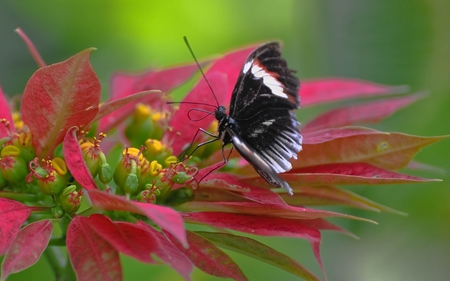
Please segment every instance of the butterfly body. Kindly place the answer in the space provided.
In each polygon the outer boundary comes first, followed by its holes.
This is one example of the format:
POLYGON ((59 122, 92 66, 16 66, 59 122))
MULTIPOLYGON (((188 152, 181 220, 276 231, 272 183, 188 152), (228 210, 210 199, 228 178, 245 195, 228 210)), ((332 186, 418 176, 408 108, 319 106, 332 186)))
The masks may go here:
POLYGON ((300 100, 298 93, 300 85, 299 81, 288 67, 286 61, 281 56, 279 43, 273 42, 260 46, 249 55, 242 69, 232 94, 229 116, 224 106, 218 106, 215 112, 215 117, 219 123, 217 139, 222 139, 222 146, 232 143, 237 150, 255 169, 267 182, 273 186, 285 188, 292 195, 292 190, 288 183, 277 174, 290 170, 293 166, 289 163, 290 158, 295 158, 302 147, 302 137, 299 130, 299 124, 293 111, 299 108, 300 100))

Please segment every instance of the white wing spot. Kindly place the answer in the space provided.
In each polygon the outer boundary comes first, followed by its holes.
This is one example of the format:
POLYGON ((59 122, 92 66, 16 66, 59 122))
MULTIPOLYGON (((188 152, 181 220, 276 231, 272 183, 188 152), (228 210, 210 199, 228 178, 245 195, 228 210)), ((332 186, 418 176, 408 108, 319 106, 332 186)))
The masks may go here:
POLYGON ((253 63, 253 60, 250 61, 244 64, 243 70, 242 71, 244 74, 248 72, 253 63))
MULTIPOLYGON (((251 71, 255 78, 258 79, 263 79, 263 84, 269 88, 274 95, 285 98, 289 98, 288 97, 284 92, 283 85, 274 77, 269 74, 271 73, 266 72, 266 70, 255 64, 251 67, 251 71)), ((245 74, 248 70, 249 66, 246 65, 250 63, 246 63, 244 66, 244 72, 245 74)))
POLYGON ((275 119, 269 119, 271 120, 264 121, 263 124, 267 126, 269 126, 273 124, 274 121, 275 123, 275 119))

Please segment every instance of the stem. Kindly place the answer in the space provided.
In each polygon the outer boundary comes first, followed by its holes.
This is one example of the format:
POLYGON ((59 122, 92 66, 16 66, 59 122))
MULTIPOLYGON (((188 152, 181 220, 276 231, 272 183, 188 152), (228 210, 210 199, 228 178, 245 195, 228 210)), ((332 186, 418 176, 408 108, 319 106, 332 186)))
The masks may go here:
POLYGON ((19 28, 18 28, 15 30, 24 41, 28 48, 30 52, 30 53, 36 62, 39 68, 46 66, 46 64, 45 62, 40 55, 36 48, 32 42, 24 32, 19 28))
POLYGON ((51 267, 55 274, 55 280, 60 281, 76 281, 76 276, 71 263, 67 255, 64 254, 60 247, 47 247, 44 253, 51 267))
POLYGON ((63 237, 51 238, 48 245, 51 246, 66 246, 66 238, 65 236, 61 236, 63 237))
POLYGON ((0 197, 3 198, 13 199, 13 200, 21 202, 27 201, 30 202, 34 202, 38 200, 38 198, 36 195, 32 194, 20 193, 4 191, 0 191, 0 197))
POLYGON ((48 261, 50 266, 52 269, 55 275, 55 279, 58 280, 60 275, 61 276, 65 266, 65 263, 67 263, 67 261, 62 252, 60 248, 56 247, 47 247, 45 251, 44 250, 44 254, 48 261))

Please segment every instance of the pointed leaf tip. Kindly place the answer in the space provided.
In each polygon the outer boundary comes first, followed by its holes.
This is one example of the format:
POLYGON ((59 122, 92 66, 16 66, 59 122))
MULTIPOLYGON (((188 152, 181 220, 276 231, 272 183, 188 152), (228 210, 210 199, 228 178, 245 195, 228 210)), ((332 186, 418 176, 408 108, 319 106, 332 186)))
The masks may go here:
POLYGON ((40 158, 44 158, 48 155, 52 153, 53 149, 63 140, 65 134, 70 127, 75 126, 82 128, 91 122, 97 114, 101 95, 101 85, 89 61, 90 54, 95 48, 89 48, 73 56, 65 61, 40 68, 32 76, 26 85, 22 99, 21 112, 24 122, 28 127, 32 133, 37 143, 37 151, 40 158))

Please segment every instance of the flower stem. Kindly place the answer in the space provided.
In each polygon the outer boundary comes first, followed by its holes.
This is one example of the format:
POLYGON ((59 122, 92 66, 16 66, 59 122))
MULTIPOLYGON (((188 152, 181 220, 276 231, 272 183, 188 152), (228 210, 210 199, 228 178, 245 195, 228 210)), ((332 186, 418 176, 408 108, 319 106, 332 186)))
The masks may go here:
POLYGON ((0 193, 0 197, 3 198, 12 199, 16 201, 23 202, 27 201, 30 202, 34 202, 38 200, 38 198, 36 195, 32 194, 20 193, 4 191, 1 191, 0 193))
POLYGON ((47 247, 47 249, 43 252, 49 262, 50 265, 55 275, 55 280, 62 281, 75 281, 76 277, 69 259, 63 252, 60 247, 47 247))

